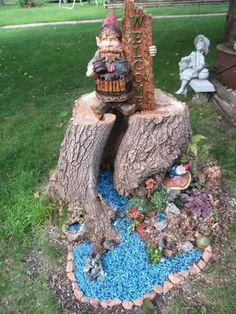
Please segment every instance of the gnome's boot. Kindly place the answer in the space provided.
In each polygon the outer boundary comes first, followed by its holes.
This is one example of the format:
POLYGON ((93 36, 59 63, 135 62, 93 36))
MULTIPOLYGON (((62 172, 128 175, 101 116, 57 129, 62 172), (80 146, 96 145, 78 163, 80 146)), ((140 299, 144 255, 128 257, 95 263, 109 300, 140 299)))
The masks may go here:
POLYGON ((128 117, 135 113, 135 112, 137 109, 136 105, 135 104, 131 104, 127 102, 123 102, 115 106, 117 110, 119 110, 124 116, 128 117))
POLYGON ((102 120, 104 116, 104 115, 111 106, 111 103, 105 102, 103 101, 97 105, 95 105, 91 106, 91 108, 99 120, 102 120))

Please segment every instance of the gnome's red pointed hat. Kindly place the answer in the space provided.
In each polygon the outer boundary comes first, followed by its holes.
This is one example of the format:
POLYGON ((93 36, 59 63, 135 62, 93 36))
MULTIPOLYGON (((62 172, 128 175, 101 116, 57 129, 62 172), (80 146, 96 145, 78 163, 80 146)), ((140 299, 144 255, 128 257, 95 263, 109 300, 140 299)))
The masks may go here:
POLYGON ((100 35, 99 37, 101 38, 105 36, 113 36, 116 38, 121 39, 121 35, 122 33, 118 23, 118 19, 115 13, 114 12, 110 12, 107 16, 103 22, 103 24, 100 30, 100 35))

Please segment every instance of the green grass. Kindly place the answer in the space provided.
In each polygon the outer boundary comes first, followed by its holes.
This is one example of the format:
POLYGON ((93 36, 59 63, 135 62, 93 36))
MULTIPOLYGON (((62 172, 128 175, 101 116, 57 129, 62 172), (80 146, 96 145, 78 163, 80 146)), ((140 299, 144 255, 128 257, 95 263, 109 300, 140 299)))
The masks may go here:
MULTIPOLYGON (((20 8, 16 5, 8 5, 0 6, 0 25, 19 24, 31 23, 38 22, 42 22, 75 20, 96 19, 100 18, 104 18, 109 11, 103 8, 101 4, 97 9, 95 3, 88 4, 85 2, 83 7, 78 3, 76 3, 74 10, 68 10, 58 7, 58 3, 45 3, 42 7, 36 8, 20 8)), ((203 5, 199 7, 198 5, 186 6, 177 6, 154 8, 148 8, 145 10, 153 15, 184 14, 213 13, 224 13, 228 11, 228 4, 218 4, 216 5, 203 5)), ((120 18, 123 14, 123 9, 113 9, 120 18)))
MULTIPOLYGON (((70 118, 74 100, 84 93, 94 89, 94 79, 86 79, 85 75, 87 63, 96 50, 95 37, 101 24, 87 25, 64 26, 30 29, 0 30, 0 122, 0 210, 0 294, 2 298, 0 305, 0 313, 61 313, 56 304, 55 298, 48 290, 45 285, 48 269, 36 278, 28 278, 25 257, 31 253, 32 249, 41 250, 44 257, 52 265, 57 264, 58 256, 66 257, 56 247, 49 244, 42 232, 42 227, 49 222, 49 204, 42 198, 34 198, 34 192, 41 192, 48 179, 49 173, 55 166, 58 158, 60 144, 63 138, 67 122, 70 118), (9 269, 9 259, 12 265, 9 269), (42 236, 46 241, 41 241, 42 236)), ((177 65, 180 58, 193 50, 193 39, 196 34, 197 18, 154 21, 154 41, 158 49, 158 53, 154 60, 156 86, 172 94, 179 86, 178 69, 177 65)), ((221 121, 212 104, 196 105, 187 100, 190 105, 191 120, 194 133, 205 135, 208 139, 213 156, 217 158, 232 186, 236 187, 235 169, 236 165, 236 129, 221 121)), ((199 31, 211 39, 211 49, 206 61, 210 64, 215 64, 215 46, 223 36, 224 17, 205 17, 199 25, 199 31)), ((213 302, 217 304, 221 291, 216 289, 213 302)), ((235 273, 235 266, 230 269, 235 273)))

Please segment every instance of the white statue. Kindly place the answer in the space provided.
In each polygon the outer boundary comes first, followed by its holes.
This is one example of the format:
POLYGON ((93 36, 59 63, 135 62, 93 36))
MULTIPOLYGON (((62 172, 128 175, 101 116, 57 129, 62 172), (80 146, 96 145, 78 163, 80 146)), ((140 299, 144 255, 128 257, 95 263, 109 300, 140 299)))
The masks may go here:
POLYGON ((178 94, 186 94, 188 85, 191 80, 191 79, 195 78, 202 79, 207 79, 209 75, 209 71, 205 67, 205 58, 204 56, 208 54, 210 43, 209 39, 207 38, 203 35, 199 35, 194 38, 194 43, 196 50, 197 51, 194 51, 188 56, 183 57, 179 63, 180 77, 180 78, 182 82, 180 89, 175 93, 178 94))

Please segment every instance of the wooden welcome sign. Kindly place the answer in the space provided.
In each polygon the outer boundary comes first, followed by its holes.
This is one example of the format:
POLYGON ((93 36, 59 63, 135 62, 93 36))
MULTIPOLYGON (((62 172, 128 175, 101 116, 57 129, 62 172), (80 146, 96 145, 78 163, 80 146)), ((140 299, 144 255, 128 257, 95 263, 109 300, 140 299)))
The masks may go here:
POLYGON ((132 70, 133 76, 133 95, 132 102, 136 104, 139 109, 144 110, 152 110, 155 108, 154 95, 154 86, 153 63, 152 58, 149 52, 149 48, 152 44, 152 17, 145 12, 142 8, 135 8, 134 4, 134 0, 125 0, 124 15, 122 22, 122 42, 123 50, 132 70))

